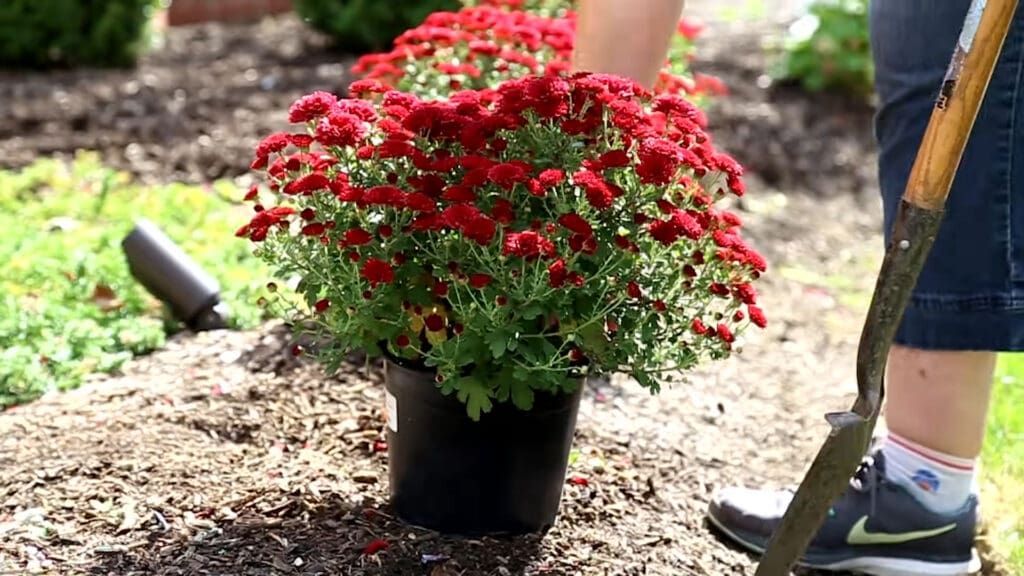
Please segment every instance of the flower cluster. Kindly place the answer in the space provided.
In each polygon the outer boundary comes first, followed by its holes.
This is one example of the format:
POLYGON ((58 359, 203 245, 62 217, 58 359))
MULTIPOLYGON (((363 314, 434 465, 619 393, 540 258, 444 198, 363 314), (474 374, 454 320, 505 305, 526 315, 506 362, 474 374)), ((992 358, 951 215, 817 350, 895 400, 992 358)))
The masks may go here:
MULTIPOLYGON (((430 98, 444 97, 457 90, 492 88, 509 79, 540 74, 563 76, 569 72, 575 39, 575 13, 567 9, 537 13, 526 10, 512 9, 522 4, 517 0, 492 0, 454 12, 435 12, 420 25, 397 37, 390 52, 362 56, 353 68, 354 73, 368 80, 375 80, 397 89, 430 98)), ((692 58, 693 42, 701 28, 694 23, 682 20, 672 43, 668 61, 660 73, 656 87, 658 93, 683 94, 692 97, 720 94, 726 89, 717 78, 699 74, 691 77, 687 67, 692 58)))
POLYGON ((363 99, 338 99, 321 92, 303 97, 292 106, 289 117, 302 130, 268 136, 259 146, 252 166, 266 172, 267 187, 249 192, 257 213, 237 233, 257 243, 257 252, 286 275, 300 278, 299 289, 337 349, 321 351, 330 357, 354 348, 377 350, 436 369, 443 391, 456 391, 474 418, 503 400, 529 409, 536 391, 569 391, 583 372, 626 372, 651 389, 659 388, 659 376, 688 369, 704 358, 727 356, 738 333, 749 324, 766 324, 752 283, 765 269, 765 260, 740 237, 740 218, 718 207, 719 200, 744 193, 741 167, 730 157, 716 150, 701 127, 699 109, 679 95, 652 95, 630 80, 604 75, 576 74, 568 77, 538 76, 509 81, 492 90, 456 92, 448 100, 424 100, 368 80, 357 87, 363 99))

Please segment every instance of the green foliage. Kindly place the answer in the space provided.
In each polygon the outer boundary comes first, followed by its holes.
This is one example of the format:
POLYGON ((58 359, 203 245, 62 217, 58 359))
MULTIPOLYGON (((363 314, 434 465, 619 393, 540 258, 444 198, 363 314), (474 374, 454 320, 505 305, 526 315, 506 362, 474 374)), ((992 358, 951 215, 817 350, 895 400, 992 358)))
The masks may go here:
POLYGON ((314 27, 330 35, 342 49, 360 52, 387 48, 395 38, 407 29, 419 24, 433 11, 457 10, 461 5, 458 0, 296 0, 294 6, 299 15, 314 27))
POLYGON ((869 0, 815 0, 806 16, 795 22, 785 43, 785 53, 775 76, 785 79, 798 81, 803 87, 811 91, 838 90, 864 95, 872 92, 874 73, 870 45, 867 11, 869 0))
POLYGON ((231 307, 235 326, 253 326, 263 314, 253 303, 258 279, 266 273, 244 242, 227 240, 242 209, 221 198, 234 194, 232 185, 218 185, 212 190, 181 185, 142 187, 132 184, 125 175, 102 167, 92 156, 83 156, 70 165, 45 159, 19 172, 0 172, 0 246, 0 365, 0 408, 27 401, 49 390, 78 387, 89 373, 113 371, 134 355, 144 353, 162 345, 167 331, 176 328, 153 297, 132 279, 119 244, 139 216, 153 221, 221 283, 223 300, 231 307))
POLYGON ((145 41, 147 26, 156 0, 4 0, 0 5, 0 66, 40 68, 61 65, 127 66, 134 63, 145 41))
POLYGON ((1024 574, 1024 412, 1020 409, 1024 404, 1024 354, 1008 354, 1000 358, 983 459, 982 475, 985 488, 983 507, 994 551, 1007 563, 1004 567, 1012 574, 1024 574))

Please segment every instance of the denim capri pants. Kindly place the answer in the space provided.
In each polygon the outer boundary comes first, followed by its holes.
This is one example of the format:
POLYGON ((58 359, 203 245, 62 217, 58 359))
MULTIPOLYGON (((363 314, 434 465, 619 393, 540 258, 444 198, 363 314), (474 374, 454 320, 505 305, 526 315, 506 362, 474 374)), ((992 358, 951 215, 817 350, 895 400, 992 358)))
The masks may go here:
MULTIPOLYGON (((941 229, 916 286, 895 340, 899 344, 920 349, 1010 351, 1024 350, 1024 7, 1018 9, 950 193, 941 229)), ((902 195, 970 5, 970 0, 872 0, 870 4, 870 28, 879 104, 874 127, 879 149, 879 177, 884 209, 885 230, 887 243, 902 195)))

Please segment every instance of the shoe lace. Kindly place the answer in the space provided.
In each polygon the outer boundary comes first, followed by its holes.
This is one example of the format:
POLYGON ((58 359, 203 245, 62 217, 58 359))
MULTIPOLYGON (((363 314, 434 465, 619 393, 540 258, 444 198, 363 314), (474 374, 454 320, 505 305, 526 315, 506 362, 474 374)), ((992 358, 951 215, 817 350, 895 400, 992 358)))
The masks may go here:
POLYGON ((850 481, 851 488, 862 493, 867 492, 870 494, 871 507, 871 513, 875 514, 877 488, 880 482, 879 468, 875 464, 874 458, 869 455, 862 460, 857 470, 850 481))

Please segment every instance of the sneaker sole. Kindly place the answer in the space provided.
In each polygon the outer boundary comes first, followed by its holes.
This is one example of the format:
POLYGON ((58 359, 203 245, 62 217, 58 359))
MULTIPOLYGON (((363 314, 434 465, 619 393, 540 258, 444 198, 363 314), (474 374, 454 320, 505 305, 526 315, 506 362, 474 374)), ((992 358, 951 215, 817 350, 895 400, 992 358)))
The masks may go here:
MULTIPOLYGON (((970 562, 954 563, 937 563, 903 559, 876 557, 859 557, 832 563, 816 563, 798 562, 797 565, 803 568, 830 571, 850 571, 873 576, 961 576, 981 572, 981 563, 976 551, 972 549, 972 558, 970 562)), ((707 517, 710 523, 732 541, 748 551, 760 555, 766 552, 764 548, 745 540, 722 524, 714 515, 708 513, 707 517)))

